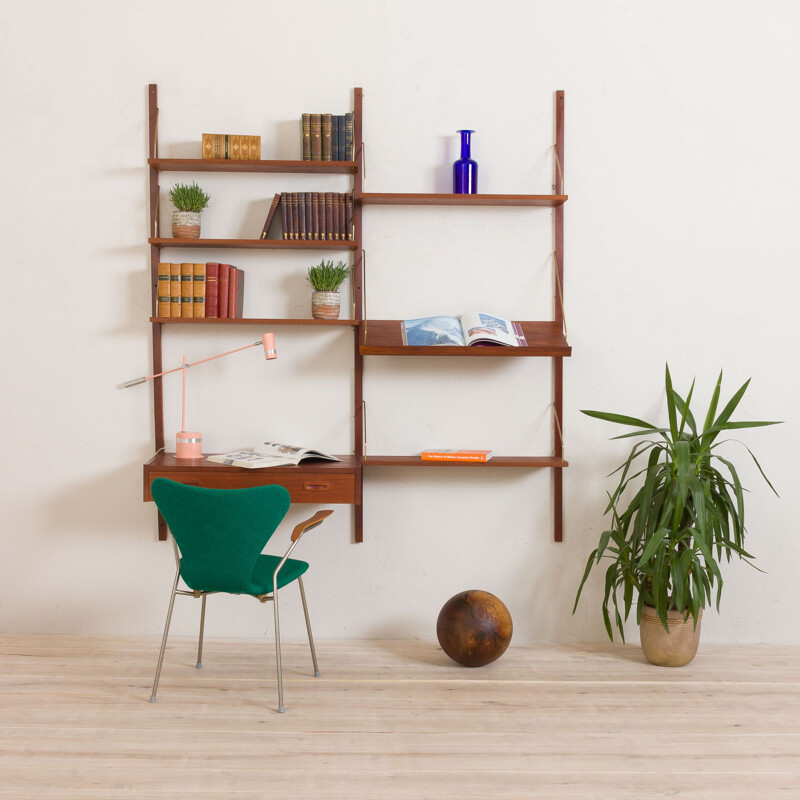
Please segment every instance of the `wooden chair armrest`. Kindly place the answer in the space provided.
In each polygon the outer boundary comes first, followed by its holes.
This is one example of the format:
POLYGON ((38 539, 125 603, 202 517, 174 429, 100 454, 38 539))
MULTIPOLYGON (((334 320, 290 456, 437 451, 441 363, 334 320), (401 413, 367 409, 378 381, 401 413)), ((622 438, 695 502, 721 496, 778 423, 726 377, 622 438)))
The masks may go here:
POLYGON ((323 521, 333 513, 332 509, 318 511, 318 512, 312 517, 298 524, 294 529, 291 535, 291 541, 296 542, 305 532, 314 528, 322 524, 323 521))

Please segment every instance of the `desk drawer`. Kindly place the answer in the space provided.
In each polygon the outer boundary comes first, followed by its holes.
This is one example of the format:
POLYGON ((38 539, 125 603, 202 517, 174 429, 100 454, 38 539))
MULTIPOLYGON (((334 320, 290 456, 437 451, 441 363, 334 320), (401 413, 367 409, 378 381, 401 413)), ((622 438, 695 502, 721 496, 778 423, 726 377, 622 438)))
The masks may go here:
POLYGON ((186 471, 149 469, 146 474, 144 500, 151 501, 150 484, 156 477, 163 477, 189 485, 210 488, 230 489, 279 484, 289 491, 292 503, 339 504, 355 504, 355 477, 353 473, 311 472, 304 472, 296 474, 272 473, 268 470, 257 470, 217 471, 203 470, 201 474, 188 468, 186 471))

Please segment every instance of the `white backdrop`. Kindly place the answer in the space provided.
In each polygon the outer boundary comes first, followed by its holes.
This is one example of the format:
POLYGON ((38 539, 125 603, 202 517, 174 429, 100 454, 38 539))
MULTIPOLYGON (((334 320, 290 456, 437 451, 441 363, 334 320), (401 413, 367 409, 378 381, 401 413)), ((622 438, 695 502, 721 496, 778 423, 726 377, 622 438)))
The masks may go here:
MULTIPOLYGON (((141 464, 153 453, 151 394, 145 386, 120 392, 119 382, 151 371, 147 226, 147 83, 159 83, 161 156, 197 156, 201 132, 260 133, 264 158, 298 158, 300 113, 350 110, 353 86, 363 86, 368 191, 448 191, 459 127, 471 127, 482 192, 543 193, 551 191, 554 90, 566 90, 566 304, 573 358, 565 361, 565 542, 551 542, 550 476, 547 472, 371 469, 365 478, 365 543, 351 545, 351 510, 343 506, 301 549, 312 565, 307 591, 318 637, 435 637, 435 617, 448 596, 474 587, 497 593, 513 613, 516 643, 603 639, 597 574, 575 616, 570 611, 583 565, 603 526, 604 494, 626 447, 606 440, 618 431, 578 413, 588 407, 663 418, 662 385, 666 360, 680 389, 697 376, 699 400, 705 402, 721 367, 729 394, 752 375, 741 417, 786 419, 786 425, 745 435, 782 496, 775 499, 747 463, 749 544, 765 574, 734 564, 727 570, 721 615, 707 614, 704 637, 712 641, 800 642, 800 621, 772 612, 794 607, 799 549, 792 452, 797 451, 795 353, 798 341, 796 88, 800 10, 791 2, 744 3, 506 2, 302 3, 137 2, 118 7, 90 0, 59 6, 34 0, 0 9, 6 41, 2 50, 2 222, 4 234, 2 528, 0 532, 0 632, 158 633, 161 629, 173 567, 170 547, 155 540, 155 508, 141 502, 141 464)), ((369 208, 364 211, 370 317, 400 318, 480 308, 518 318, 544 317, 551 310, 551 210, 369 208)), ((368 359, 365 379, 370 453, 415 453, 428 446, 485 447, 507 454, 543 452, 549 447, 549 361, 368 359)), ((272 437, 347 453, 351 447, 351 333, 278 329, 279 361, 265 366, 253 353, 225 359, 191 374, 188 424, 205 432, 207 449, 225 449, 272 437)), ((213 199, 204 219, 204 236, 256 237, 274 191, 348 187, 345 178, 199 175, 213 199)), ((239 251, 229 256, 247 271, 246 316, 305 316, 309 301, 303 274, 317 256, 239 251)), ((258 332, 167 329, 165 366, 235 347, 258 332)), ((208 635, 260 636, 268 624, 265 609, 245 598, 212 598, 208 635)), ((194 633, 199 609, 186 601, 176 610, 175 632, 194 633)), ((177 379, 165 394, 168 439, 179 425, 177 379)), ((303 634, 297 599, 284 603, 287 636, 303 634)), ((291 525, 314 507, 294 507, 276 545, 282 549, 291 525)), ((211 259, 207 251, 172 251, 171 261, 211 259)), ((162 190, 186 175, 162 177, 162 190)))

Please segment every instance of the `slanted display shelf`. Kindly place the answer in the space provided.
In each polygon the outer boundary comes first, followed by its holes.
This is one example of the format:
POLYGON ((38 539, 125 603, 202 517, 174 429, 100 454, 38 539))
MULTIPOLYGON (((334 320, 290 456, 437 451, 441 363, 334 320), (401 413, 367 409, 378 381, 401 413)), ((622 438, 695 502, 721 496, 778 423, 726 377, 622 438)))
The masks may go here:
POLYGON ((362 457, 362 465, 367 466, 462 467, 477 468, 490 468, 494 467, 511 468, 562 468, 568 466, 568 462, 564 459, 551 456, 493 456, 488 462, 456 461, 433 461, 423 460, 418 456, 373 456, 362 457))
POLYGON ((207 318, 151 317, 149 322, 164 324, 212 325, 257 326, 305 326, 328 327, 358 327, 358 320, 350 319, 323 320, 300 318, 207 318))
POLYGON ((391 356, 418 356, 437 357, 452 356, 477 357, 562 357, 571 355, 571 347, 567 342, 562 328, 558 323, 550 321, 519 321, 528 345, 524 347, 512 347, 491 345, 483 346, 408 346, 403 344, 402 331, 402 322, 398 320, 366 320, 363 324, 360 348, 360 355, 391 356))
POLYGON ((439 205, 462 206, 516 206, 559 207, 568 199, 568 195, 522 195, 500 194, 440 194, 418 193, 364 193, 356 197, 357 202, 367 205, 439 205))
POLYGON ((179 172, 237 172, 299 174, 303 173, 320 174, 356 174, 358 169, 356 162, 340 161, 269 160, 186 159, 174 158, 149 158, 147 164, 158 172, 174 171, 179 172))
POLYGON ((192 248, 252 249, 287 249, 310 250, 349 250, 354 251, 358 249, 358 243, 354 241, 305 241, 266 239, 218 239, 186 238, 148 238, 149 244, 159 247, 192 248))

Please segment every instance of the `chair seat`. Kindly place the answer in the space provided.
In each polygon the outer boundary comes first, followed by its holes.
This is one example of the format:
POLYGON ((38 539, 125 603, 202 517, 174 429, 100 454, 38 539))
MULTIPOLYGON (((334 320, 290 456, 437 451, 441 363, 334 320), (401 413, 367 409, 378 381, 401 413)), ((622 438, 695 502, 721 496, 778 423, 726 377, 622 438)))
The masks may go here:
MULTIPOLYGON (((253 594, 271 594, 273 590, 273 575, 282 557, 262 554, 258 559, 251 578, 252 585, 264 587, 253 594)), ((310 565, 306 561, 288 559, 278 575, 277 585, 279 589, 292 582, 305 573, 310 565)))

